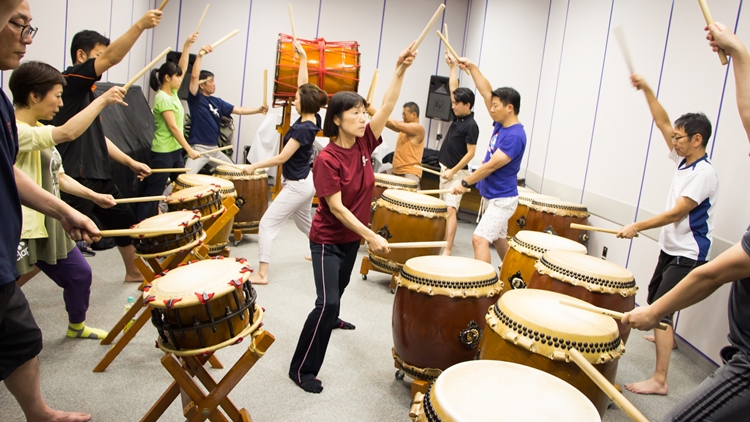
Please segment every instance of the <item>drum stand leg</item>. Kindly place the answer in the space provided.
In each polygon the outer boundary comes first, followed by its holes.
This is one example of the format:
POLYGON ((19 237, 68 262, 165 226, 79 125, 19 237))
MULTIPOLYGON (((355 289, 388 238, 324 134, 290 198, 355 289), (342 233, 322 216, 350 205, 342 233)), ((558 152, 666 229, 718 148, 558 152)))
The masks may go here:
POLYGON ((185 408, 185 416, 191 422, 199 422, 207 419, 215 421, 252 422, 250 416, 246 409, 238 409, 227 396, 272 344, 275 339, 270 333, 264 331, 253 337, 252 343, 235 364, 218 383, 202 368, 208 357, 185 356, 181 358, 183 365, 170 353, 161 359, 163 365, 175 380, 161 396, 141 420, 141 422, 156 422, 164 412, 178 396, 181 388, 193 402, 185 408), (194 377, 198 379, 209 393, 205 394, 195 381, 194 377), (219 411, 218 406, 223 409, 226 417, 219 411))
POLYGON ((244 233, 243 233, 242 229, 235 229, 233 230, 234 242, 234 246, 237 246, 243 238, 244 233))
POLYGON ((431 384, 427 381, 421 380, 413 380, 411 385, 411 389, 410 393, 412 398, 414 398, 417 392, 418 393, 426 394, 427 390, 430 385, 431 384))
POLYGON ((367 274, 368 274, 370 270, 376 270, 376 268, 372 266, 371 262, 367 256, 362 257, 362 265, 361 263, 360 273, 362 276, 362 280, 367 280, 367 274))

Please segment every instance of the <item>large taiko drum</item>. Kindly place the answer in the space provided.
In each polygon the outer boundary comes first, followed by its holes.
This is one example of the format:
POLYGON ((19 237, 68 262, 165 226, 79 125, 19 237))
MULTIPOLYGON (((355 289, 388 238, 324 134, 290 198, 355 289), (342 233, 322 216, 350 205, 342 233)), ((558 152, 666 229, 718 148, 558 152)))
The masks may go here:
MULTIPOLYGON (((637 288, 634 276, 629 270, 614 263, 591 256, 574 253, 562 250, 548 250, 535 264, 535 271, 527 284, 528 288, 552 291, 577 298, 596 306, 620 312, 628 312, 634 309, 637 288)), ((618 321, 618 325, 621 338, 626 342, 630 332, 630 324, 623 324, 618 321)))
POLYGON ((487 326, 482 335, 479 359, 498 360, 517 363, 536 368, 566 381, 588 397, 602 416, 610 402, 609 398, 569 357, 569 349, 576 348, 610 383, 614 383, 619 358, 625 350, 624 344, 619 336, 617 325, 611 317, 560 304, 560 300, 586 303, 577 299, 553 292, 533 289, 507 291, 490 309, 486 316, 487 326))
POLYGON ((557 199, 534 199, 529 206, 528 216, 526 220, 526 230, 544 232, 564 237, 585 244, 588 238, 584 230, 577 229, 570 228, 571 223, 587 225, 588 221, 589 213, 585 205, 572 202, 568 202, 557 199))
POLYGON ((226 165, 219 165, 216 169, 214 176, 221 178, 226 179, 232 182, 237 193, 237 195, 246 201, 234 218, 233 228, 248 231, 257 231, 259 226, 259 222, 268 208, 268 196, 269 192, 268 185, 268 176, 265 171, 261 170, 255 171, 252 175, 241 172, 236 168, 247 166, 245 165, 230 166, 226 165))
POLYGON ((206 352, 237 343, 253 331, 259 326, 262 311, 255 305, 256 294, 248 279, 252 270, 243 258, 217 258, 198 261, 166 271, 143 290, 143 302, 152 307, 152 321, 159 333, 159 343, 162 348, 177 351, 195 351, 206 352))
POLYGON ((597 410, 586 396, 569 384, 553 376, 534 368, 514 363, 488 360, 461 362, 442 372, 420 400, 417 396, 408 416, 415 422, 468 422, 487 421, 540 422, 544 421, 567 422, 591 422, 602 421, 597 410))
MULTIPOLYGON (((321 89, 327 92, 329 96, 342 91, 358 91, 360 66, 359 44, 355 41, 343 41, 333 42, 320 38, 313 40, 306 40, 297 38, 306 53, 309 78, 309 83, 317 85, 321 89)), ((284 103, 293 101, 297 90, 297 81, 300 59, 295 55, 291 35, 279 34, 277 49, 276 69, 274 85, 274 102, 284 103)))
POLYGON ((196 210, 200 212, 202 221, 205 226, 208 220, 217 218, 226 210, 222 204, 221 197, 215 185, 206 185, 204 186, 195 186, 172 192, 165 200, 169 211, 189 210, 194 211, 196 210))
MULTIPOLYGON (((430 241, 444 241, 447 215, 447 207, 444 201, 430 196, 404 190, 386 189, 376 202, 376 206, 371 226, 372 230, 384 237, 390 243, 430 241)), ((440 254, 441 247, 392 249, 389 253, 381 255, 371 252, 368 247, 369 260, 374 267, 381 271, 392 273, 398 272, 403 265, 408 259, 420 256, 440 254)))
POLYGON ((529 209, 529 205, 531 205, 532 201, 536 199, 543 200, 554 200, 558 199, 552 196, 539 194, 532 192, 522 192, 519 188, 518 204, 512 217, 508 221, 508 226, 507 237, 511 238, 517 234, 520 230, 524 230, 526 228, 529 209))
POLYGON ((181 210, 153 216, 144 220, 134 226, 136 228, 183 228, 183 232, 178 234, 158 234, 136 235, 131 236, 136 255, 146 259, 153 258, 162 258, 192 249, 204 242, 206 236, 202 227, 200 211, 181 210))
POLYGON ((535 270, 534 266, 536 262, 547 251, 553 249, 561 249, 585 255, 588 249, 579 243, 566 238, 545 233, 521 230, 509 242, 509 248, 504 259, 500 272, 500 279, 504 284, 504 290, 525 288, 535 270))
MULTIPOLYGON (((219 194, 222 200, 227 197, 236 197, 237 194, 233 183, 229 180, 211 176, 199 174, 180 174, 173 185, 173 193, 189 188, 199 186, 212 186, 219 194)), ((213 255, 220 254, 225 248, 229 242, 229 237, 231 233, 234 219, 232 219, 212 238, 207 241, 207 246, 209 250, 209 255, 213 255)), ((212 218, 203 223, 206 230, 210 228, 217 218, 212 218)))
POLYGON ((397 286, 392 313, 393 355, 396 367, 415 379, 432 380, 442 371, 457 363, 474 359, 477 353, 477 347, 485 322, 486 309, 496 301, 501 289, 496 273, 490 264, 470 258, 447 256, 423 256, 408 260, 396 278, 397 286))

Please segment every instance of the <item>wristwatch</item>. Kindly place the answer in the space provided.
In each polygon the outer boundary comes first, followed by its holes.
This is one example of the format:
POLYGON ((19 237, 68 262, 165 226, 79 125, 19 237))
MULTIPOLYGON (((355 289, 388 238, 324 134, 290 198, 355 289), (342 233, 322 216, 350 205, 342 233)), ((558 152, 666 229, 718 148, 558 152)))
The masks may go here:
POLYGON ((461 182, 461 184, 463 187, 468 189, 471 186, 464 180, 466 179, 462 179, 461 182))

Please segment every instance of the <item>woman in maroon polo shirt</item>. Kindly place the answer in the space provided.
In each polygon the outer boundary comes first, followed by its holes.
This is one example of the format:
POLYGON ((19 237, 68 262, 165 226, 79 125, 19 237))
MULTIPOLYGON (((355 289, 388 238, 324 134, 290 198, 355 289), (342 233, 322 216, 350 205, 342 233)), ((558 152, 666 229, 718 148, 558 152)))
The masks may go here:
MULTIPOLYGON (((373 150, 382 143, 381 134, 399 96, 404 74, 400 75, 394 75, 384 96, 383 103, 368 124, 366 117, 366 101, 355 92, 339 92, 332 97, 326 115, 323 132, 332 141, 320 152, 313 165, 313 181, 319 200, 318 208, 313 220, 310 235, 310 241, 317 297, 314 308, 305 321, 290 367, 289 376, 304 390, 313 393, 321 393, 323 384, 316 377, 322 365, 331 333, 334 328, 355 329, 354 325, 339 319, 340 299, 350 280, 361 238, 366 239, 374 252, 385 253, 389 251, 387 241, 367 227, 374 184, 374 174, 370 160, 373 150)), ((398 58, 397 67, 403 64, 405 68, 411 65, 417 52, 410 52, 411 44, 398 58)))

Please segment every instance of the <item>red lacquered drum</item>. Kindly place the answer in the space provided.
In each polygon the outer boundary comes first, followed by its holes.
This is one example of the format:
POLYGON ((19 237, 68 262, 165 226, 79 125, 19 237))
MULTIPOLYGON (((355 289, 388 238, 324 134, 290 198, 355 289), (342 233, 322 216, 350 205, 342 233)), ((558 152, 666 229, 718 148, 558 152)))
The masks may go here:
MULTIPOLYGON (((236 197, 237 195, 234 185, 231 181, 216 177, 199 174, 180 174, 174 184, 172 192, 177 192, 191 187, 202 186, 212 186, 220 195, 222 200, 227 197, 236 197)), ((209 249, 209 255, 213 255, 221 253, 225 248, 229 242, 229 237, 232 231, 233 218, 212 238, 208 239, 206 243, 209 249)), ((212 218, 204 222, 204 226, 206 230, 210 228, 213 223, 218 218, 212 218)))
POLYGON ((585 244, 588 238, 583 230, 570 228, 571 223, 587 225, 589 214, 585 205, 553 199, 535 199, 530 203, 525 230, 544 232, 564 237, 585 244))
MULTIPOLYGON (((636 284, 633 274, 629 270, 614 263, 591 256, 574 253, 562 250, 549 250, 535 264, 535 272, 527 284, 527 288, 548 290, 574 297, 599 307, 621 312, 628 312, 634 309, 635 297, 637 290, 636 284)), ((630 332, 630 325, 623 324, 618 321, 620 336, 626 342, 630 332)))
POLYGON ((255 304, 256 294, 249 281, 251 270, 243 258, 219 258, 198 261, 166 271, 143 290, 143 302, 152 307, 152 321, 159 333, 159 345, 163 350, 195 354, 208 352, 230 345, 235 344, 258 328, 262 317, 262 310, 255 304))
POLYGON ((554 200, 558 199, 552 196, 539 194, 532 192, 522 192, 519 187, 518 205, 513 215, 508 222, 508 230, 507 237, 511 238, 517 234, 521 230, 526 229, 529 207, 533 200, 554 200))
MULTIPOLYGON (((376 203, 376 207, 371 226, 372 230, 384 237, 390 243, 429 241, 439 241, 444 240, 447 215, 447 207, 444 201, 430 196, 402 190, 386 189, 376 203)), ((403 265, 408 259, 420 256, 440 254, 441 248, 416 248, 392 249, 388 254, 378 255, 368 250, 369 258, 373 266, 382 271, 391 273, 398 272, 403 265)))
POLYGON ((162 258, 192 249, 204 242, 206 236, 202 229, 201 216, 199 211, 180 210, 154 216, 146 219, 134 226, 136 228, 168 228, 181 227, 185 230, 179 234, 159 234, 137 235, 131 236, 137 256, 144 258, 162 258))
MULTIPOLYGON (((311 40, 297 38, 306 53, 309 78, 309 83, 316 85, 331 96, 339 91, 358 91, 360 64, 359 44, 355 41, 349 41, 329 42, 322 38, 311 40)), ((280 104, 293 101, 297 90, 297 80, 299 68, 300 58, 296 57, 292 43, 292 37, 285 34, 279 34, 277 49, 276 69, 274 85, 274 104, 280 104)))
POLYGON ((504 290, 524 288, 535 271, 534 264, 546 252, 551 249, 562 249, 585 255, 588 250, 581 244, 565 238, 545 233, 521 230, 509 242, 510 247, 503 261, 500 273, 500 279, 504 284, 504 290))
POLYGON ((416 422, 471 422, 484 421, 543 422, 547 421, 564 422, 596 422, 601 420, 596 408, 582 393, 567 383, 551 375, 531 367, 508 362, 483 360, 464 362, 455 365, 444 371, 428 389, 425 395, 418 394, 410 411, 410 418, 416 422))
POLYGON ((452 365, 475 358, 480 336, 485 324, 486 309, 496 301, 502 287, 492 265, 474 259, 450 256, 424 256, 408 260, 396 280, 398 286, 393 304, 392 328, 394 345, 393 352, 396 367, 415 379, 430 380, 452 365))
MULTIPOLYGON (((549 291, 529 289, 507 291, 486 314, 487 326, 483 333, 480 345, 480 359, 498 360, 517 363, 538 369, 560 378, 579 390, 590 400, 602 416, 610 402, 609 398, 569 357, 569 349, 576 348, 610 383, 614 383, 619 357, 626 350, 619 336, 617 325, 612 318, 596 313, 560 304, 560 299, 583 303, 577 299, 549 291)), ((531 391, 525 392, 533 396, 531 391)))
MULTIPOLYGON (((232 182, 237 193, 237 195, 245 200, 245 204, 241 207, 239 212, 235 215, 234 220, 233 228, 242 230, 253 231, 257 231, 260 220, 268 208, 268 196, 269 192, 268 185, 268 177, 265 171, 261 170, 256 171, 251 175, 238 171, 235 167, 224 165, 219 165, 216 169, 215 176, 221 178, 226 179, 232 182)), ((237 165, 237 167, 243 167, 248 165, 237 165)))
POLYGON ((383 192, 388 189, 404 190, 406 191, 417 192, 418 183, 404 177, 386 174, 376 173, 375 176, 375 186, 373 190, 373 198, 371 207, 370 222, 371 224, 377 205, 377 200, 380 199, 383 192))

